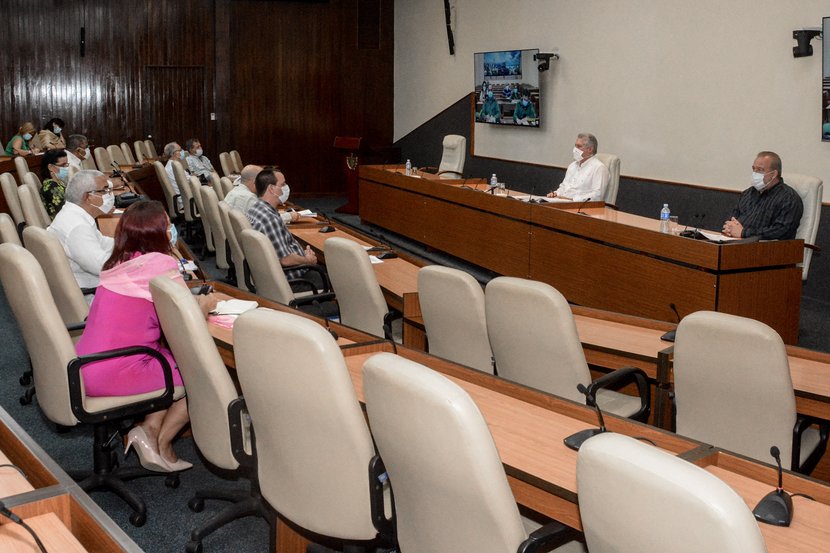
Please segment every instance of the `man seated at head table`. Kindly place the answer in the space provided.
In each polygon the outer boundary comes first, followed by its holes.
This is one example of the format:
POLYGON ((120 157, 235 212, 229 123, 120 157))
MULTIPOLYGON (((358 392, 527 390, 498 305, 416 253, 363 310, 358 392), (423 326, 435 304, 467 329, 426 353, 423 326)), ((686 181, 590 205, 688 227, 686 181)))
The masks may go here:
POLYGON ((757 155, 752 167, 751 187, 742 192, 731 218, 724 223, 722 231, 724 235, 737 238, 757 237, 764 240, 787 239, 794 239, 803 213, 803 205, 799 194, 784 182, 782 175, 782 161, 776 153, 769 151, 762 151, 757 155))
MULTIPOLYGON (((232 209, 236 209, 247 215, 248 211, 257 202, 256 187, 255 181, 256 177, 263 169, 260 165, 246 165, 239 176, 234 183, 234 188, 227 194, 224 200, 232 209)), ((284 211, 279 214, 284 223, 288 224, 299 219, 299 214, 295 211, 284 211)), ((286 194, 286 202, 288 197, 286 194)))
POLYGON ((574 160, 567 169, 565 177, 557 190, 547 194, 548 197, 552 197, 581 202, 592 200, 598 201, 602 200, 606 188, 610 179, 610 175, 606 166, 596 157, 598 142, 595 136, 589 133, 579 133, 576 139, 572 153, 574 160))
POLYGON ((88 140, 86 136, 78 134, 73 134, 68 137, 66 151, 70 167, 75 167, 79 170, 83 170, 83 161, 92 155, 88 146, 88 140))
POLYGON ((95 219, 112 211, 114 204, 114 197, 104 174, 96 170, 84 170, 78 172, 70 179, 65 191, 65 203, 47 230, 55 235, 61 242, 76 280, 81 288, 93 288, 98 285, 101 269, 113 250, 113 239, 105 236, 98 230, 95 219))
MULTIPOLYGON (((288 199, 288 188, 283 173, 278 169, 266 168, 257 175, 255 182, 258 200, 249 210, 246 215, 254 229, 265 234, 271 242, 276 252, 282 266, 287 268, 295 265, 316 264, 317 260, 316 255, 309 246, 304 249, 289 231, 279 214, 277 207, 288 199)), ((291 279, 305 278, 309 280, 319 289, 323 288, 323 281, 316 272, 305 269, 286 270, 286 278, 291 279)))

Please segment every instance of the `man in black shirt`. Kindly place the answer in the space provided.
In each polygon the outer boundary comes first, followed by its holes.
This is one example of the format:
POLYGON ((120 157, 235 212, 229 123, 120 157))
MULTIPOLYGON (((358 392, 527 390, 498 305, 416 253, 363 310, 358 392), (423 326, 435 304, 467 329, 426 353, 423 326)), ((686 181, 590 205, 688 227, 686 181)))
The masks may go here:
POLYGON ((800 197, 796 191, 784 183, 781 174, 781 159, 775 152, 762 151, 757 156, 752 168, 752 186, 742 193, 730 219, 724 223, 722 234, 727 236, 746 238, 756 236, 763 240, 786 239, 794 239, 803 213, 803 205, 800 197))

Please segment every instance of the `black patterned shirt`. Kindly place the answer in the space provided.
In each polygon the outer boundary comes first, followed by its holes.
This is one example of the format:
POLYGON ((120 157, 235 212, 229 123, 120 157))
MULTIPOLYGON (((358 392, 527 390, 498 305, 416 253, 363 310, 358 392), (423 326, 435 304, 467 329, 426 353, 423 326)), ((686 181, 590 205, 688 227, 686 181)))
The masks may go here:
POLYGON ((788 239, 794 239, 803 213, 803 205, 800 197, 796 191, 781 181, 770 189, 759 192, 754 188, 750 187, 742 193, 732 214, 743 226, 742 238, 757 236, 763 240, 788 239))
MULTIPOLYGON (((265 234, 271 242, 276 251, 278 258, 281 260, 291 254, 296 254, 304 257, 304 249, 291 234, 282 220, 278 211, 262 199, 258 199, 256 203, 249 209, 246 215, 253 229, 265 234)), ((300 278, 305 273, 304 269, 285 271, 288 279, 300 278)))

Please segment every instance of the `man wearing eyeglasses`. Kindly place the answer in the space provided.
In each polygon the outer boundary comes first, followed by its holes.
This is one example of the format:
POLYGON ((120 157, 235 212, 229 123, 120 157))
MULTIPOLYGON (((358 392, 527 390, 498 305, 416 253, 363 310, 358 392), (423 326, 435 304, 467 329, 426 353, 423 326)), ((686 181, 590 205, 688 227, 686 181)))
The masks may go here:
POLYGON ((781 159, 775 152, 763 151, 757 155, 752 167, 751 186, 742 193, 730 219, 724 223, 722 231, 724 235, 737 238, 757 237, 764 240, 794 239, 803 213, 803 205, 799 194, 783 181, 781 159))
MULTIPOLYGON (((114 197, 106 176, 98 170, 84 170, 78 172, 70 179, 65 192, 65 203, 47 230, 51 232, 59 239, 68 257, 70 266, 78 284, 83 289, 91 289, 97 287, 102 266, 112 253, 114 239, 100 234, 95 219, 112 211, 114 204, 114 197)), ((86 298, 91 301, 92 295, 86 298)))

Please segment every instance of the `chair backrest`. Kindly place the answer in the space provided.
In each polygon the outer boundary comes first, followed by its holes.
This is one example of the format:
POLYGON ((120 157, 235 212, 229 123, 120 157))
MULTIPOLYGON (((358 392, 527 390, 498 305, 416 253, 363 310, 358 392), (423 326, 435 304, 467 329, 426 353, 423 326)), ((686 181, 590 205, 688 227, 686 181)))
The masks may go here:
POLYGON ((43 223, 36 201, 39 197, 32 193, 30 186, 23 184, 18 189, 18 193, 25 221, 27 226, 34 226, 42 228, 46 228, 48 225, 43 223))
POLYGON ((139 140, 135 140, 133 144, 134 149, 137 162, 141 163, 145 161, 145 153, 143 141, 139 140))
POLYGON ((220 216, 225 232, 226 239, 231 251, 231 256, 234 267, 237 280, 237 287, 244 290, 248 289, 244 280, 244 253, 238 240, 231 221, 230 214, 234 211, 225 201, 220 201, 218 205, 220 216))
POLYGON ((175 219, 178 215, 176 195, 163 164, 159 161, 153 161, 153 166, 158 180, 161 185, 167 204, 168 214, 171 219, 175 219))
POLYGON ((99 146, 94 149, 94 156, 95 160, 98 170, 106 174, 110 173, 112 169, 112 159, 107 149, 103 147, 99 146))
POLYGON ((30 170, 29 166, 25 158, 18 156, 14 158, 15 168, 18 174, 18 180, 22 183, 25 176, 30 170))
POLYGON ((62 319, 67 324, 84 322, 89 312, 89 306, 72 272, 64 249, 57 237, 45 229, 28 225, 23 231, 23 241, 27 250, 33 254, 43 270, 50 288, 51 293, 62 319))
POLYGON ((213 171, 209 175, 210 180, 210 184, 216 193, 219 201, 224 200, 225 195, 225 191, 222 187, 221 180, 217 172, 213 171))
POLYGON ((485 292, 485 300, 488 334, 499 375, 507 379, 582 403, 586 400, 577 390, 577 384, 589 385, 591 379, 570 307, 562 294, 545 283, 511 277, 499 277, 488 282, 485 292))
POLYGON ((228 152, 222 152, 219 154, 220 164, 222 169, 223 175, 227 177, 236 172, 233 160, 228 152))
POLYGON ((344 324, 380 337, 384 337, 383 320, 388 311, 387 306, 370 261, 365 249, 355 241, 346 238, 332 237, 323 242, 326 267, 333 289, 336 295, 340 312, 340 320, 344 324))
POLYGON ((707 551, 722 553, 765 553, 767 549, 757 523, 743 499, 725 483, 702 468, 633 438, 613 433, 605 433, 587 440, 579 449, 577 461, 577 484, 580 514, 588 548, 593 553, 662 553, 669 550, 675 553, 689 553, 707 551))
POLYGON ((25 223, 25 219, 20 202, 18 192, 18 184, 14 177, 10 172, 0 174, 0 185, 2 189, 4 197, 10 213, 16 225, 19 226, 23 223, 25 223))
POLYGON ((188 179, 190 190, 195 203, 196 208, 198 211, 198 216, 201 222, 204 232, 207 250, 210 252, 214 252, 215 248, 213 240, 213 228, 210 221, 204 215, 204 207, 201 190, 203 186, 197 177, 191 175, 188 179))
POLYGON ((186 287, 166 277, 159 277, 152 280, 150 288, 154 304, 164 336, 175 358, 187 392, 187 401, 191 427, 196 443, 202 453, 212 464, 225 469, 236 469, 238 464, 231 451, 228 406, 237 396, 236 389, 210 334, 203 314, 195 298, 186 287))
POLYGON ((795 399, 785 345, 779 335, 770 327, 756 320, 718 312, 700 311, 684 317, 677 328, 674 363, 675 399, 677 411, 677 433, 757 459, 768 462, 770 446, 778 445, 783 460, 791 459, 793 430, 796 419, 795 399))
POLYGON ((21 245, 20 237, 17 230, 17 227, 11 217, 6 213, 0 213, 0 243, 10 243, 18 245, 21 245))
POLYGON ((595 157, 607 167, 609 174, 609 180, 603 192, 603 196, 602 200, 606 203, 612 205, 616 205, 619 185, 620 173, 620 158, 616 155, 604 153, 597 153, 595 157))
POLYGON ((370 518, 368 468, 374 447, 343 356, 335 340, 326 329, 315 322, 292 314, 267 310, 254 310, 241 315, 235 323, 233 331, 237 374, 255 430, 259 480, 263 497, 282 515, 305 529, 324 535, 345 539, 372 539, 377 533, 370 518), (263 343, 274 348, 275 355, 262 355, 263 343))
POLYGON ((149 139, 144 140, 144 147, 145 157, 154 158, 158 158, 158 155, 156 147, 153 141, 149 139))
POLYGON ((234 169, 234 173, 240 174, 243 168, 240 154, 239 154, 238 150, 233 150, 229 153, 232 160, 232 165, 234 169))
POLYGON ((487 331, 484 291, 474 277, 461 270, 435 265, 422 267, 418 274, 418 295, 431 354, 492 374, 493 370, 492 354, 487 331))
POLYGON ((174 177, 183 201, 184 217, 185 221, 192 222, 198 218, 198 214, 195 213, 196 206, 192 188, 189 181, 184 168, 181 163, 173 162, 172 164, 174 177))
POLYGON ((439 173, 443 173, 441 176, 445 178, 461 178, 465 164, 466 154, 466 138, 459 135, 446 135, 443 140, 443 153, 439 168, 439 173), (447 174, 442 172, 448 171, 447 174))
POLYGON ((257 294, 287 306, 294 299, 294 295, 279 261, 275 250, 269 239, 262 233, 254 229, 246 229, 241 232, 240 243, 251 272, 252 277, 256 287, 257 294))
MULTIPOLYGON (((120 146, 115 144, 107 146, 107 152, 111 160, 121 166, 129 165, 130 163, 124 154, 120 146)), ((114 167, 110 167, 106 171, 108 174, 114 167)))
POLYGON ((90 151, 90 155, 86 156, 84 160, 81 161, 81 166, 83 170, 98 170, 95 159, 94 160, 94 155, 90 151))
POLYGON ((132 165, 136 163, 135 157, 134 157, 131 149, 127 142, 121 142, 119 146, 121 150, 123 157, 128 164, 132 165))
POLYGON ((37 392, 38 404, 49 420, 60 425, 73 426, 77 424, 77 420, 73 414, 70 405, 67 369, 68 362, 76 356, 74 345, 64 324, 50 292, 49 285, 42 269, 33 255, 22 247, 11 244, 1 244, 0 249, 0 276, 7 300, 17 321, 32 363, 33 379, 37 392))
POLYGON ((367 412, 374 439, 389 476, 395 499, 398 542, 402 551, 474 551, 482 553, 516 551, 520 543, 527 537, 498 453, 487 425, 475 403, 465 391, 445 377, 426 367, 389 353, 380 353, 369 358, 364 365, 363 385, 367 412))
POLYGON ((233 181, 228 177, 220 177, 220 182, 223 192, 225 196, 233 189, 233 181))
MULTIPOLYGON (((823 195, 823 181, 817 177, 787 172, 785 182, 795 190, 801 198, 803 207, 803 213, 796 234, 796 239, 803 239, 806 244, 815 245, 820 218, 823 195)), ((802 279, 807 280, 813 251, 805 246, 802 268, 802 279)))
MULTIPOLYGON (((31 198, 34 204, 37 220, 36 224, 40 226, 46 227, 52 222, 51 218, 46 210, 41 194, 42 184, 39 177, 34 172, 29 172, 24 177, 23 182, 23 186, 27 186, 31 192, 31 198)), ((20 196, 20 192, 18 189, 18 196, 20 196)), ((27 225, 29 221, 27 217, 27 225)), ((21 200, 21 207, 23 205, 21 200)))
POLYGON ((212 187, 206 186, 200 186, 199 190, 201 199, 202 219, 203 223, 207 223, 210 229, 212 240, 212 244, 215 249, 217 268, 224 270, 229 268, 229 266, 226 254, 226 236, 224 226, 221 219, 216 192, 212 187))

